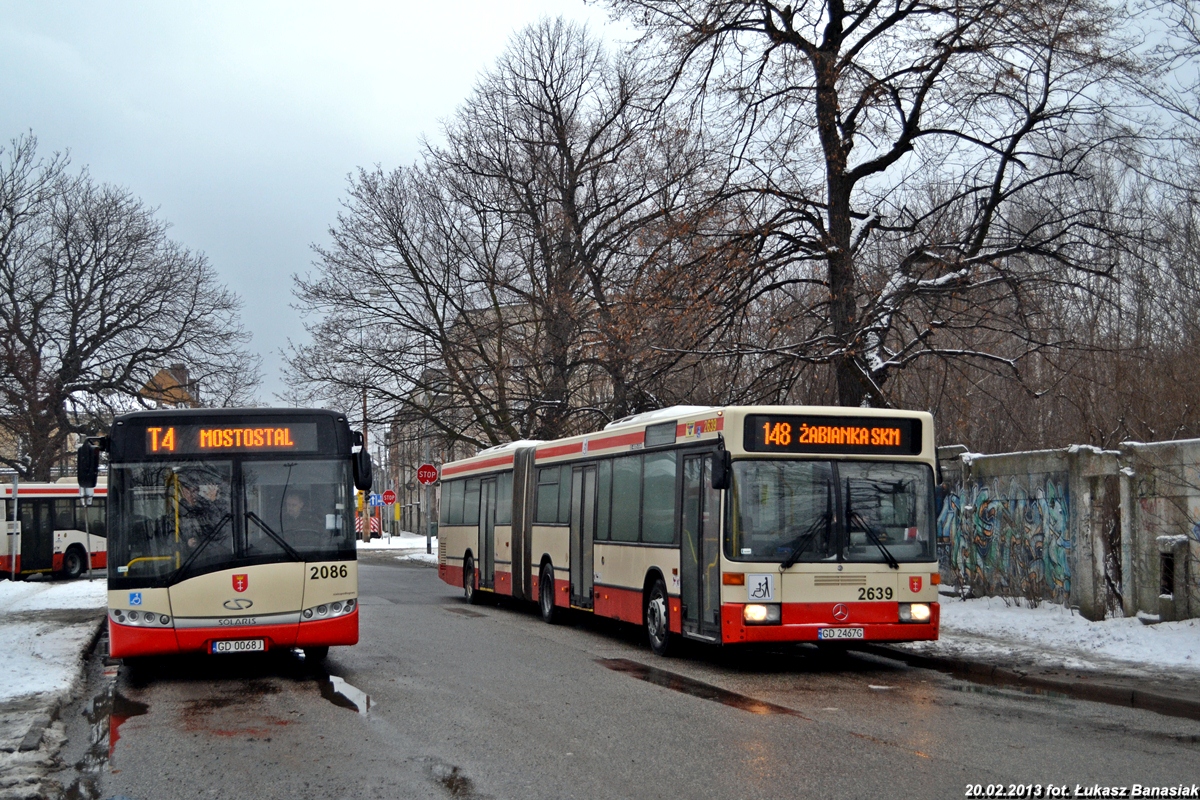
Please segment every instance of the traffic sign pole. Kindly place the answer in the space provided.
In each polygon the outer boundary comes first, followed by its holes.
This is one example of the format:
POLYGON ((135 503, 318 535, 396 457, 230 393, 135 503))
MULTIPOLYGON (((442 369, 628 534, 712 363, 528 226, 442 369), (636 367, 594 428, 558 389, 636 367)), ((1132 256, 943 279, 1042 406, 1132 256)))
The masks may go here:
POLYGON ((427 518, 427 554, 432 554, 432 534, 434 523, 432 504, 432 485, 437 481, 439 474, 437 467, 429 463, 424 463, 417 469, 417 479, 424 487, 425 503, 427 518))

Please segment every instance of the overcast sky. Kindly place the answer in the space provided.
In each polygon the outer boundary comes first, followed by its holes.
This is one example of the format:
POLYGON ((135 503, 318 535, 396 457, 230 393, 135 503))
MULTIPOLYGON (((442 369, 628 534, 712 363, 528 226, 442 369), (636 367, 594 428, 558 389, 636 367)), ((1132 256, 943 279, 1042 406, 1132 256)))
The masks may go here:
POLYGON ((436 141, 440 124, 466 97, 479 73, 492 65, 513 32, 543 16, 563 16, 613 34, 604 11, 579 0, 460 0, 454 3, 407 2, 19 2, 0 0, 0 141, 5 143, 30 129, 38 138, 42 155, 69 149, 75 166, 87 165, 96 179, 126 186, 172 224, 172 238, 206 254, 219 274, 244 300, 243 318, 265 365, 264 402, 283 389, 281 348, 306 337, 298 313, 291 308, 291 275, 311 268, 311 244, 325 242, 349 173, 359 166, 396 167, 414 160, 422 135, 436 141))

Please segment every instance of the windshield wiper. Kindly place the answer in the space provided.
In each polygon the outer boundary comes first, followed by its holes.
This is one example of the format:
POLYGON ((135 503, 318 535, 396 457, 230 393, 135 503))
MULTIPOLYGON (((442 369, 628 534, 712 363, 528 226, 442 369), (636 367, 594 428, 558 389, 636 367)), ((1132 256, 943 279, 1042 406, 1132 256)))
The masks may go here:
POLYGON ((798 562, 802 553, 815 535, 821 530, 822 526, 827 527, 829 522, 829 514, 827 513, 817 518, 810 526, 809 528, 799 539, 796 546, 785 560, 780 565, 781 570, 786 570, 798 562))
POLYGON ((289 544, 284 540, 282 536, 273 530, 260 518, 254 512, 246 511, 246 518, 251 520, 264 532, 285 550, 288 555, 295 560, 300 561, 304 560, 298 552, 289 544))
POLYGON ((856 512, 852 512, 850 519, 862 528, 872 542, 882 553, 888 566, 893 569, 899 570, 899 563, 882 542, 880 538, 867 521, 861 515, 856 512))
POLYGON ((209 533, 203 534, 200 538, 200 543, 184 561, 177 570, 173 573, 172 578, 183 574, 191 564, 208 545, 208 544, 216 539, 218 534, 225 524, 231 521, 231 515, 226 513, 218 522, 209 533))

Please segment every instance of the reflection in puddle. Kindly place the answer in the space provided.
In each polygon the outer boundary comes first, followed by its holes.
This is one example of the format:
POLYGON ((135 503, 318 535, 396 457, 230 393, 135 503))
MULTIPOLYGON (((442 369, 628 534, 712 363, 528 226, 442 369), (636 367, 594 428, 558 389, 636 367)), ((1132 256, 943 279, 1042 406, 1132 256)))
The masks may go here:
POLYGON ((83 757, 75 766, 79 776, 64 793, 65 800, 92 800, 99 797, 99 781, 101 771, 111 758, 116 744, 120 737, 119 731, 122 724, 130 718, 148 713, 148 705, 125 697, 115 689, 115 682, 107 681, 104 691, 92 698, 84 712, 90 724, 89 747, 83 757))
POLYGON ((756 714, 771 715, 775 714, 793 716, 805 719, 810 719, 798 711, 729 691, 673 673, 628 660, 618 659, 598 659, 598 663, 612 670, 624 673, 648 682, 657 685, 697 697, 710 700, 756 714))
POLYGON ((350 709, 364 715, 369 712, 371 701, 369 695, 351 685, 341 678, 331 675, 319 682, 321 696, 338 706, 350 709))

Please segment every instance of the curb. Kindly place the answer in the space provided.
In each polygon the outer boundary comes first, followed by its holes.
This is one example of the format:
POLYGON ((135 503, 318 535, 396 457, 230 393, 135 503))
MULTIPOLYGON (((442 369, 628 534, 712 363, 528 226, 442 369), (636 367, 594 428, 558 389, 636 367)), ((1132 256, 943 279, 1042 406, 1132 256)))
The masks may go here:
POLYGON ((1011 669, 965 659, 933 656, 912 653, 884 645, 861 644, 851 649, 903 662, 911 666, 947 672, 974 682, 1017 686, 1058 693, 1074 698, 1140 709, 1170 716, 1200 720, 1200 700, 1179 695, 1169 695, 1116 685, 1030 675, 1011 669))
POLYGON ((99 621, 81 656, 81 664, 68 692, 56 698, 47 711, 39 714, 34 718, 17 749, 20 752, 29 752, 37 750, 40 746, 46 730, 59 716, 63 707, 73 698, 87 667, 87 659, 95 648, 105 628, 106 616, 103 616, 99 621))

